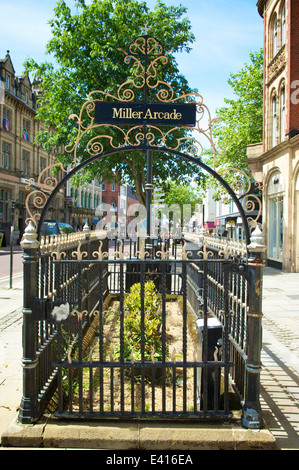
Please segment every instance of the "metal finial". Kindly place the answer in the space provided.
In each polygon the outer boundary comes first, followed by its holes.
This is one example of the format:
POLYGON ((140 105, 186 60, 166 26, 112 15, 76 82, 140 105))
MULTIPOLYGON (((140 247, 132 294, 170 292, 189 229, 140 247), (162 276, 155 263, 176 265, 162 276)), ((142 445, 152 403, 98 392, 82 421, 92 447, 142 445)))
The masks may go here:
POLYGON ((39 242, 37 239, 37 233, 36 228, 33 223, 30 219, 29 222, 24 232, 23 239, 21 242, 21 246, 23 249, 26 248, 36 248, 39 246, 39 242))
POLYGON ((250 245, 248 245, 248 250, 251 252, 263 252, 267 249, 264 243, 263 236, 262 232, 258 224, 257 224, 253 232, 252 233, 250 241, 251 241, 250 245))

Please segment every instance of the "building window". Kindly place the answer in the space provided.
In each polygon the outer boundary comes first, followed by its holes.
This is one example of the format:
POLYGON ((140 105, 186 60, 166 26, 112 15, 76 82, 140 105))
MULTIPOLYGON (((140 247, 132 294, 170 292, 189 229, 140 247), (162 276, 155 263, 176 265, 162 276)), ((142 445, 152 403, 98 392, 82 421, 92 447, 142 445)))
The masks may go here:
POLYGON ((24 100, 27 105, 28 102, 28 93, 26 89, 24 95, 24 100))
POLYGON ((272 99, 272 147, 275 147, 277 143, 277 99, 275 95, 272 99))
POLYGON ((20 192, 19 195, 19 199, 18 199, 21 204, 25 204, 26 198, 27 198, 27 194, 26 194, 22 192, 20 192))
POLYGON ((112 191, 115 192, 116 188, 115 183, 114 181, 112 184, 112 191))
POLYGON ((276 55, 278 51, 278 27, 277 18, 275 15, 275 18, 273 22, 272 39, 272 57, 273 59, 276 55))
POLYGON ((10 144, 3 142, 2 145, 2 167, 8 169, 9 169, 10 164, 11 146, 10 144))
POLYGON ((285 96, 285 88, 283 87, 281 91, 280 98, 280 139, 282 143, 285 139, 285 117, 286 119, 285 110, 286 103, 285 96))
POLYGON ((23 124, 22 135, 25 140, 28 141, 30 140, 30 121, 23 119, 23 124))
POLYGON ((102 191, 105 191, 105 182, 102 182, 102 191))
POLYGON ((282 261, 283 241, 283 182, 281 173, 277 171, 272 176, 267 187, 268 205, 268 258, 280 262, 282 261))
POLYGON ((6 75, 6 89, 9 90, 10 88, 10 77, 7 73, 6 75))
POLYGON ((11 214, 9 210, 9 201, 11 201, 11 192, 10 190, 0 189, 0 221, 3 222, 7 222, 11 221, 11 214))
POLYGON ((296 266, 296 272, 299 272, 299 174, 298 172, 297 176, 295 188, 296 192, 296 204, 295 208, 296 220, 296 266))
POLYGON ((29 171, 29 152, 28 152, 24 150, 22 152, 22 170, 23 174, 27 175, 29 171))
POLYGON ((283 197, 277 197, 269 199, 269 238, 268 243, 269 249, 268 258, 275 260, 282 261, 283 235, 283 197))
POLYGON ((286 8, 284 4, 282 9, 281 16, 281 46, 283 46, 285 44, 286 40, 286 8))
POLYGON ((12 131, 11 130, 11 111, 8 109, 4 107, 3 110, 3 128, 8 132, 12 131))
POLYGON ((47 163, 46 158, 44 157, 40 157, 40 173, 42 173, 42 171, 46 169, 47 163))
POLYGON ((110 205, 110 212, 117 212, 117 208, 116 203, 114 200, 111 200, 110 205))

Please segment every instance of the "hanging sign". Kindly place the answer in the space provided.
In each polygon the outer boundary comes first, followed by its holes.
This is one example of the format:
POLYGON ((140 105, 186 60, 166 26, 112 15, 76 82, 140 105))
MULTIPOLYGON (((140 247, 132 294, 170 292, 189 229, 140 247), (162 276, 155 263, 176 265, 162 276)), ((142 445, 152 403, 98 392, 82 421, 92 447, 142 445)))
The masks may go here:
POLYGON ((196 124, 196 103, 163 103, 111 102, 107 102, 97 101, 95 111, 95 124, 102 124, 147 125, 182 126, 194 127, 196 124))

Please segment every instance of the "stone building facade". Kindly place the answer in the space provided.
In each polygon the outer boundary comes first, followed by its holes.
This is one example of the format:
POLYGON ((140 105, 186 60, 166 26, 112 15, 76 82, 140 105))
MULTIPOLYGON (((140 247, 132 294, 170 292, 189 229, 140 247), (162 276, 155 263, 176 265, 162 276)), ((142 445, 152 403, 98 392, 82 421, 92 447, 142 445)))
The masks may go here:
MULTIPOLYGON (((36 181, 38 177, 47 167, 55 162, 55 149, 49 153, 40 146, 34 144, 35 137, 41 129, 45 129, 42 122, 35 119, 37 105, 38 89, 27 76, 18 77, 15 72, 9 52, 8 50, 5 58, 0 61, 0 146, 1 150, 0 167, 0 229, 2 246, 10 244, 11 225, 14 225, 14 243, 19 243, 25 227, 25 221, 28 215, 25 205, 25 201, 28 194, 26 187, 31 177, 36 181)), ((64 193, 62 189, 55 199, 53 205, 49 210, 51 218, 62 221, 64 217, 64 193)), ((50 175, 48 170, 42 174, 42 179, 50 175)))
POLYGON ((98 178, 95 178, 91 183, 77 187, 72 184, 72 180, 68 180, 66 186, 65 208, 66 212, 65 222, 71 224, 76 231, 82 230, 83 226, 87 223, 90 228, 94 229, 99 219, 97 215, 97 209, 100 207, 102 199, 101 183, 99 183, 98 178))
POLYGON ((298 0, 260 0, 257 4, 258 11, 264 22, 264 77, 263 94, 264 108, 263 143, 248 146, 247 155, 249 166, 256 180, 262 182, 264 189, 263 194, 263 228, 264 238, 267 245, 267 263, 288 272, 299 272, 299 4, 298 0))

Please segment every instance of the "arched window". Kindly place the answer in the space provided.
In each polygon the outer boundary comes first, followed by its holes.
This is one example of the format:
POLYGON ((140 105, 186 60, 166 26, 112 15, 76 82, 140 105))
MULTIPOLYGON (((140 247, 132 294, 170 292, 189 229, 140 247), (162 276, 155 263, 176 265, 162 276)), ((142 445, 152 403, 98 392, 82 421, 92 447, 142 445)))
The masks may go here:
POLYGON ((285 4, 284 4, 281 11, 281 46, 283 46, 285 44, 286 40, 286 9, 285 4))
POLYGON ((285 123, 286 115, 285 111, 286 103, 285 92, 285 88, 284 86, 281 90, 280 97, 280 140, 282 143, 285 139, 285 123))
POLYGON ((295 188, 296 191, 295 196, 296 200, 295 201, 295 211, 296 217, 295 215, 296 225, 296 272, 299 272, 299 173, 298 171, 297 176, 295 188))
POLYGON ((272 57, 273 59, 276 55, 278 51, 278 26, 277 17, 275 14, 275 17, 273 21, 272 32, 272 57))
POLYGON ((284 185, 282 176, 279 170, 271 174, 267 187, 268 211, 267 224, 268 228, 267 232, 268 234, 267 241, 268 255, 268 259, 282 262, 283 240, 283 213, 284 205, 283 201, 284 191, 284 185))
POLYGON ((277 99, 275 94, 272 99, 272 147, 275 147, 277 144, 277 99))

